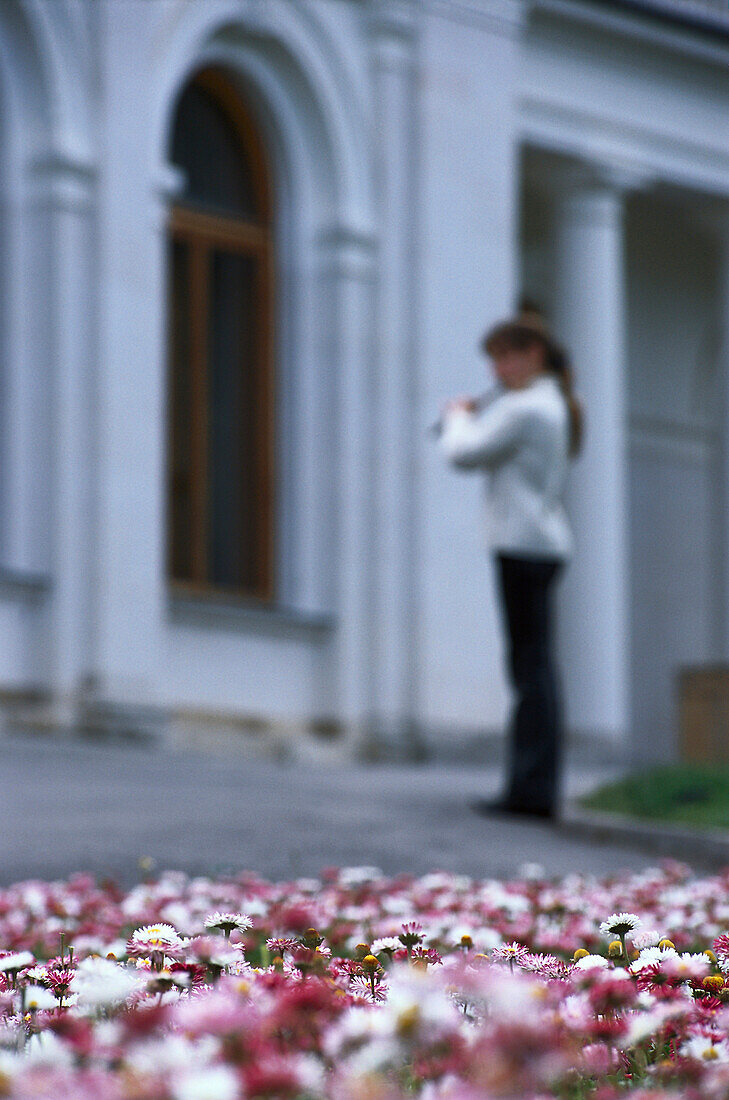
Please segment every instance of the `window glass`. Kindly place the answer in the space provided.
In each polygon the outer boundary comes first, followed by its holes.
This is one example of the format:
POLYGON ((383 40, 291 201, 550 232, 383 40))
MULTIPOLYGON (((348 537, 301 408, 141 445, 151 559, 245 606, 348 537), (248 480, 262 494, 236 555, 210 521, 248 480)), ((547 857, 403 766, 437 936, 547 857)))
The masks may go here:
POLYGON ((169 285, 170 360, 168 566, 171 580, 199 591, 226 591, 269 601, 274 598, 274 390, 272 352, 273 254, 269 220, 268 175, 263 151, 253 123, 222 72, 204 70, 181 95, 173 137, 173 161, 186 172, 186 189, 170 212, 169 285), (258 198, 260 218, 254 216, 258 198))
POLYGON ((220 586, 256 589, 260 580, 256 537, 257 486, 259 482, 261 417, 267 414, 259 398, 257 330, 255 311, 256 258, 248 255, 217 250, 212 255, 208 368, 209 402, 209 465, 211 480, 209 496, 210 518, 208 552, 208 566, 211 582, 220 586))
POLYGON ((172 146, 172 162, 184 171, 186 184, 179 201, 185 205, 216 213, 253 219, 257 216, 256 193, 252 174, 234 122, 213 95, 197 83, 190 83, 181 96, 175 122, 172 146))
POLYGON ((192 422, 192 403, 190 369, 189 249, 185 243, 173 240, 170 244, 169 255, 171 287, 170 310, 170 375, 172 420, 171 426, 170 483, 169 519, 171 536, 169 565, 173 577, 183 580, 191 580, 193 576, 191 532, 192 526, 192 490, 193 468, 191 448, 192 422))

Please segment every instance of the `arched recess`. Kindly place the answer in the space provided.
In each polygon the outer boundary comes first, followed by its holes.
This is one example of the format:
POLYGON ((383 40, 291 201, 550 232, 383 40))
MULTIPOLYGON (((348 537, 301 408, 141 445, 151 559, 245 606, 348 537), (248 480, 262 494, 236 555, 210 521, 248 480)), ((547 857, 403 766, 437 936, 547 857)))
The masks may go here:
POLYGON ((179 96, 171 146, 172 162, 185 180, 168 217, 168 555, 168 578, 179 590, 211 595, 225 593, 269 602, 276 598, 274 502, 275 496, 275 375, 271 335, 275 321, 273 298, 276 276, 272 216, 272 183, 264 143, 242 97, 221 68, 198 69, 179 96))
MULTIPOLYGON (((373 270, 373 223, 372 170, 365 143, 366 127, 358 101, 341 70, 341 60, 320 26, 313 26, 298 4, 273 2, 249 8, 241 19, 239 6, 223 2, 185 10, 178 21, 161 70, 153 159, 169 204, 174 203, 175 175, 169 169, 171 123, 180 92, 195 71, 206 65, 224 72, 252 115, 264 140, 274 183, 276 282, 274 344, 277 383, 276 520, 278 533, 276 557, 277 599, 282 606, 305 612, 334 612, 337 580, 330 561, 338 538, 332 524, 341 517, 340 487, 331 483, 340 441, 332 413, 348 401, 341 382, 343 350, 362 341, 362 319, 336 307, 343 283, 353 278, 370 284, 373 270)), ((355 357, 358 373, 369 369, 365 350, 355 357)), ((361 376, 344 385, 367 385, 361 376)))

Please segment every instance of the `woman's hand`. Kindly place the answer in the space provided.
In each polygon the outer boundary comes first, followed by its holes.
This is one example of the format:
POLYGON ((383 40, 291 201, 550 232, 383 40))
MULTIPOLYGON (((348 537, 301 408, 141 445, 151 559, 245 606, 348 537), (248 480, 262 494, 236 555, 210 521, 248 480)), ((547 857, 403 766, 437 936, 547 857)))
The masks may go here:
POLYGON ((444 417, 457 410, 462 410, 471 413, 476 411, 477 407, 477 403, 475 399, 467 396, 463 396, 446 402, 443 411, 444 417))

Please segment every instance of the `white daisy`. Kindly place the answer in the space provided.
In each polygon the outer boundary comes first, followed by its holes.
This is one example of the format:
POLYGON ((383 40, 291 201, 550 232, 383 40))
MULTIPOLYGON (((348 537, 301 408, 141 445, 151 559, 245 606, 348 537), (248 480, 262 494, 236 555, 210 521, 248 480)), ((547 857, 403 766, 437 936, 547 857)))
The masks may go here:
POLYGON ((574 963, 574 967, 587 970, 596 968, 607 969, 610 965, 607 959, 602 956, 593 954, 589 954, 582 957, 574 963))
POLYGON ((205 929, 221 931, 228 937, 233 930, 244 931, 251 927, 252 923, 251 918, 247 915, 242 913, 222 912, 214 912, 205 919, 204 923, 205 929))
POLYGON ((639 917, 634 914, 626 912, 612 914, 609 918, 600 924, 600 933, 605 936, 619 937, 623 937, 628 933, 633 931, 640 926, 641 922, 639 917))
POLYGON ((725 1063, 729 1060, 729 1047, 726 1040, 719 1039, 715 1040, 707 1036, 694 1036, 682 1045, 679 1052, 684 1056, 705 1061, 717 1061, 725 1063))
POLYGON ((398 937, 392 936, 387 937, 382 937, 373 941, 371 947, 371 953, 375 955, 385 952, 392 954, 396 951, 401 949, 402 945, 398 937))
POLYGON ((55 996, 48 990, 42 986, 36 985, 28 985, 24 991, 24 1002, 26 1010, 32 1012, 42 1010, 54 1010, 57 1006, 57 1002, 55 996))
POLYGON ((633 946, 636 950, 640 951, 645 948, 657 946, 661 939, 660 933, 654 929, 647 929, 637 933, 632 939, 633 946))
POLYGON ((21 970, 33 966, 36 961, 33 955, 28 951, 17 952, 9 953, 0 958, 0 972, 16 973, 21 970))
POLYGON ((656 964, 660 963, 668 957, 678 957, 678 952, 673 948, 660 948, 656 946, 653 946, 644 948, 640 951, 639 958, 631 962, 631 970, 635 972, 656 964))
POLYGON ((98 957, 90 957, 80 962, 71 982, 71 990, 78 995, 78 1004, 81 1009, 92 1012, 105 1009, 125 1002, 129 996, 143 986, 143 980, 136 970, 131 971, 126 967, 110 960, 98 957))
POLYGON ((184 948, 185 942, 173 926, 165 923, 160 923, 135 929, 128 942, 127 948, 129 955, 159 955, 163 953, 170 955, 177 954, 184 948))
POLYGON ((150 944, 161 949, 171 945, 177 945, 180 939, 179 934, 173 926, 165 923, 160 923, 153 925, 145 926, 137 929, 133 932, 130 938, 135 944, 142 943, 146 945, 150 944))
POLYGON ((240 1086, 237 1076, 230 1067, 223 1065, 217 1065, 202 1069, 193 1069, 175 1082, 172 1089, 173 1100, 237 1100, 240 1094, 240 1086))

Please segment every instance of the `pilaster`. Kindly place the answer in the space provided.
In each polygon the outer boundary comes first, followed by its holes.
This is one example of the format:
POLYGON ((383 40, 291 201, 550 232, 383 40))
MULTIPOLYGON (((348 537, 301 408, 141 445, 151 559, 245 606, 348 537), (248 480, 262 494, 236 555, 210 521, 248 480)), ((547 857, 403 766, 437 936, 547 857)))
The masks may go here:
POLYGON ((170 189, 175 187, 175 173, 160 168, 150 155, 148 90, 142 82, 129 81, 129 64, 148 28, 151 12, 139 4, 139 20, 130 20, 124 6, 112 2, 100 5, 100 91, 104 154, 99 165, 98 278, 105 290, 99 307, 97 377, 98 531, 98 572, 94 655, 88 679, 87 709, 95 726, 105 725, 109 715, 114 726, 150 725, 146 716, 161 704, 165 638, 166 392, 167 358, 166 213, 170 189))
POLYGON ((379 235, 376 323, 376 418, 374 426, 375 463, 374 598, 376 611, 374 621, 375 732, 385 751, 409 755, 416 752, 414 728, 417 658, 415 575, 417 492, 415 454, 417 367, 413 334, 416 326, 418 287, 414 270, 417 188, 417 125, 414 94, 417 66, 417 35, 412 2, 378 2, 370 7, 369 37, 371 66, 374 87, 376 192, 379 235))
POLYGON ((375 282, 375 245, 371 236, 352 227, 336 225, 327 230, 317 242, 325 314, 332 319, 327 328, 323 353, 326 361, 337 364, 336 396, 337 452, 331 464, 336 480, 333 491, 336 526, 330 557, 335 576, 333 587, 337 619, 335 692, 348 746, 356 754, 369 752, 373 725, 373 631, 374 627, 373 584, 373 397, 374 387, 372 324, 375 282))
MULTIPOLYGON (((55 706, 71 715, 74 697, 89 669, 93 644, 95 553, 94 480, 96 473, 94 440, 96 403, 93 399, 93 362, 95 343, 95 310, 93 268, 94 224, 97 181, 96 167, 89 158, 56 148, 30 164, 28 171, 28 212, 38 232, 44 234, 43 247, 48 255, 51 298, 41 307, 47 319, 48 355, 47 395, 40 405, 48 419, 48 468, 44 471, 48 495, 44 512, 48 516, 47 567, 51 579, 46 674, 55 706)), ((40 382, 40 367, 35 368, 34 386, 40 382)))

